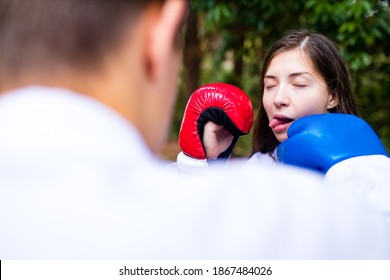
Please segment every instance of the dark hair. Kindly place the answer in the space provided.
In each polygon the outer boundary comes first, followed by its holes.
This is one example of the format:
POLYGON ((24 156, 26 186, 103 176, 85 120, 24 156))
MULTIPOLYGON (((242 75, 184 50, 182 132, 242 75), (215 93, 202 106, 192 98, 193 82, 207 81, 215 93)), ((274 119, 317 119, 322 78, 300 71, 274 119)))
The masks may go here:
POLYGON ((66 63, 76 68, 92 68, 101 62, 102 53, 114 49, 121 38, 123 29, 136 20, 142 9, 153 3, 160 4, 165 0, 146 0, 140 1, 118 0, 0 0, 0 53, 1 69, 11 78, 27 67, 37 67, 41 65, 47 66, 66 63))
POLYGON ((298 48, 302 49, 310 59, 316 72, 323 78, 327 86, 328 90, 338 101, 337 106, 328 111, 332 113, 345 113, 358 115, 358 110, 355 97, 352 92, 351 85, 351 81, 349 71, 337 47, 330 39, 323 35, 311 32, 303 29, 304 30, 294 30, 289 32, 275 43, 268 52, 263 63, 261 79, 260 98, 260 104, 254 127, 252 155, 257 152, 266 153, 272 153, 279 143, 268 124, 269 123, 267 115, 261 100, 264 92, 264 77, 273 58, 282 52, 298 48))

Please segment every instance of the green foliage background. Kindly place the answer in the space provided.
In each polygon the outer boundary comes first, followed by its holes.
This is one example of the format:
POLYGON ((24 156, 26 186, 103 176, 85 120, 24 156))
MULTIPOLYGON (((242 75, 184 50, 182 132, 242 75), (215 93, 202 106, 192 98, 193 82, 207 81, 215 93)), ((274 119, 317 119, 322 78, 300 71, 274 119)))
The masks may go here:
MULTIPOLYGON (((263 57, 270 45, 289 29, 304 28, 326 35, 337 44, 351 72, 354 91, 360 101, 362 117, 368 121, 381 138, 388 151, 390 147, 390 9, 388 0, 349 0, 331 1, 309 0, 252 0, 230 1, 208 0, 194 0, 190 2, 191 15, 195 16, 197 33, 187 29, 187 39, 196 36, 197 53, 184 52, 188 60, 199 59, 199 68, 183 66, 183 75, 194 77, 199 74, 196 82, 197 86, 210 82, 222 81, 234 84, 242 88, 250 97, 255 108, 259 103, 259 79, 263 57)), ((185 105, 192 90, 183 77, 180 87, 180 91, 172 134, 173 139, 177 138, 185 105)), ((251 149, 251 135, 240 138, 234 152, 234 156, 248 156, 251 149)), ((188 44, 183 48, 195 47, 188 44)))

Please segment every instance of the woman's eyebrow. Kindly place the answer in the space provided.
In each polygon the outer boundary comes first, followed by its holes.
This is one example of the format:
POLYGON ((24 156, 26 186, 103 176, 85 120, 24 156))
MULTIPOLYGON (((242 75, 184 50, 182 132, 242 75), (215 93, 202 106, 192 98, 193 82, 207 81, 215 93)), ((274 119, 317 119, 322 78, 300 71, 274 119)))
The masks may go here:
POLYGON ((312 76, 312 74, 306 71, 301 71, 303 72, 297 72, 289 74, 289 77, 294 77, 304 75, 306 74, 312 76))
MULTIPOLYGON (((295 77, 304 75, 308 75, 312 77, 312 74, 306 71, 301 71, 303 72, 295 72, 288 75, 288 77, 295 77)), ((272 75, 266 75, 265 74, 264 79, 277 79, 276 76, 272 75)))

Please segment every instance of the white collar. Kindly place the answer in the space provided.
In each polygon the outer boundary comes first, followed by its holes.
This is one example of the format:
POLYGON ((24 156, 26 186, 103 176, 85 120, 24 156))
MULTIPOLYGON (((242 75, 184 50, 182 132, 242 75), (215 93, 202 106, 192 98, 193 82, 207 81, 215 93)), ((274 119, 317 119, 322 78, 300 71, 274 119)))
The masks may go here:
POLYGON ((4 93, 0 98, 0 152, 49 152, 79 154, 90 154, 114 157, 134 157, 136 152, 138 157, 152 159, 152 154, 145 144, 139 132, 123 117, 108 107, 94 99, 67 89, 38 86, 31 86, 4 93))

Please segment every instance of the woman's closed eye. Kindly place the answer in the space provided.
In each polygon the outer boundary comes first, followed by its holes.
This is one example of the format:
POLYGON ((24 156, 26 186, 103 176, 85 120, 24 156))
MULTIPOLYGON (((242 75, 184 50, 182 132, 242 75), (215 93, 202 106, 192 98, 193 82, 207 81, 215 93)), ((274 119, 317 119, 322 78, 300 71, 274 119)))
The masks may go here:
POLYGON ((264 88, 265 86, 265 90, 266 88, 268 90, 276 87, 278 85, 274 84, 265 84, 264 88))
POLYGON ((306 84, 294 83, 296 84, 292 84, 293 87, 302 88, 306 87, 308 85, 306 84))

